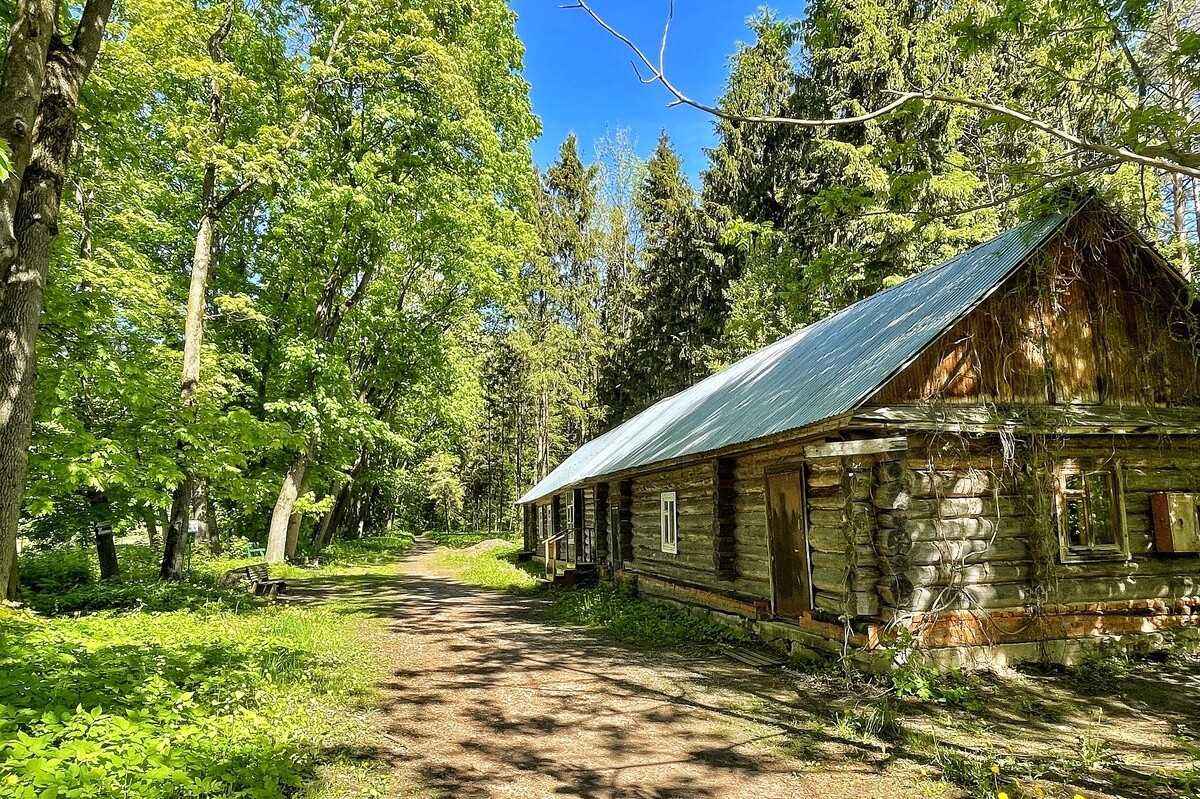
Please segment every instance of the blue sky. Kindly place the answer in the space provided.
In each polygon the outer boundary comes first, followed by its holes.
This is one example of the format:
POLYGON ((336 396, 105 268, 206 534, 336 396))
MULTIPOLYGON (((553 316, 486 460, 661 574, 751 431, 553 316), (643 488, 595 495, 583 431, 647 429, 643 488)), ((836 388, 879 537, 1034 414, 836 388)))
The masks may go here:
MULTIPOLYGON (((643 86, 632 73, 629 50, 596 26, 584 12, 559 8, 566 0, 509 0, 518 15, 517 31, 526 45, 526 76, 531 85, 534 109, 543 122, 543 134, 534 147, 536 162, 543 167, 555 158, 561 141, 572 130, 578 136, 585 160, 594 157, 594 143, 616 129, 629 128, 642 156, 650 154, 662 129, 666 129, 683 160, 684 169, 694 179, 704 165, 703 148, 714 144, 712 118, 687 107, 665 108, 669 97, 663 88, 643 86)), ((721 94, 728 71, 728 61, 739 43, 750 38, 745 22, 762 4, 762 0, 678 0, 667 51, 667 73, 680 88, 702 102, 714 100, 721 94)), ((667 0, 592 0, 593 7, 613 25, 639 43, 647 52, 656 53, 667 0)), ((804 0, 776 0, 768 4, 783 15, 800 16, 804 0)))

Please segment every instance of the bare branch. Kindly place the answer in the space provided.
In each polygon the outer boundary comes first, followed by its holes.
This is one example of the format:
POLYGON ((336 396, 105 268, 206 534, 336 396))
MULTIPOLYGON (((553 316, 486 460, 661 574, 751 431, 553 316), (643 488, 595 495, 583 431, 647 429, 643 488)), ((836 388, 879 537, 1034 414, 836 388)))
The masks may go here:
POLYGON ((651 77, 642 83, 660 83, 674 98, 667 107, 686 105, 728 121, 755 124, 779 124, 818 129, 863 123, 888 116, 909 103, 921 101, 974 108, 1008 118, 1072 145, 1078 149, 1170 173, 1200 177, 1200 153, 1180 152, 1167 145, 1151 145, 1140 152, 1092 141, 1083 136, 1061 129, 1019 110, 1002 105, 936 91, 890 91, 896 99, 874 110, 856 116, 815 119, 735 114, 696 100, 682 92, 667 76, 663 65, 666 37, 673 9, 671 4, 661 46, 659 64, 655 64, 635 42, 612 26, 592 8, 587 0, 578 0, 561 8, 582 10, 600 27, 631 50, 635 56, 650 72, 651 77))

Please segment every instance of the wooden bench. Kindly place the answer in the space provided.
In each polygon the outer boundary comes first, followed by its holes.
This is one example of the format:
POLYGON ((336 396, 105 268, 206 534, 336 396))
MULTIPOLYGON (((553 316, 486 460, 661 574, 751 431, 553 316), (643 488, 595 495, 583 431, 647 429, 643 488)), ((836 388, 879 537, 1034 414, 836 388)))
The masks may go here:
POLYGON ((286 591, 286 581, 277 578, 273 580, 269 574, 269 566, 265 563, 258 563, 229 570, 223 577, 221 581, 223 585, 230 585, 235 582, 245 581, 256 596, 268 596, 273 598, 278 594, 286 591))

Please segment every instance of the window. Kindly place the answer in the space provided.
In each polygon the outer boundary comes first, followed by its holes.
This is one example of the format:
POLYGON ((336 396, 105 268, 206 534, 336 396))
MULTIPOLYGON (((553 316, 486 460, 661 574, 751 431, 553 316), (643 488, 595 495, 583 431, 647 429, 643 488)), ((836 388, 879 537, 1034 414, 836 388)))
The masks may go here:
POLYGON ((1124 512, 1119 470, 1116 465, 1093 465, 1072 461, 1060 465, 1057 476, 1056 520, 1063 562, 1127 557, 1128 552, 1124 527, 1124 512))
POLYGON ((565 529, 574 531, 575 527, 575 504, 573 494, 566 503, 566 522, 565 529))
POLYGON ((678 516, 676 492, 665 492, 660 495, 660 512, 661 550, 666 553, 677 554, 678 550, 678 516))

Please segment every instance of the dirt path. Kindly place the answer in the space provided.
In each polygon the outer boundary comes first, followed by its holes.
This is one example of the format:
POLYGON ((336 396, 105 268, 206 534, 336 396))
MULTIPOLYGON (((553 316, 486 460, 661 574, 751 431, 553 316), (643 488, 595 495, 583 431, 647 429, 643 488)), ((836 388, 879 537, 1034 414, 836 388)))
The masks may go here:
POLYGON ((945 786, 934 786, 911 764, 894 760, 877 749, 834 736, 814 718, 780 716, 777 708, 796 701, 796 692, 766 675, 717 655, 638 651, 606 642, 590 634, 539 621, 542 600, 471 588, 437 572, 430 563, 431 545, 421 545, 401 563, 397 578, 342 577, 307 586, 300 593, 310 598, 354 595, 357 606, 388 620, 387 658, 394 666, 384 686, 384 718, 403 795, 473 799, 496 797, 843 797, 946 796, 945 786))

